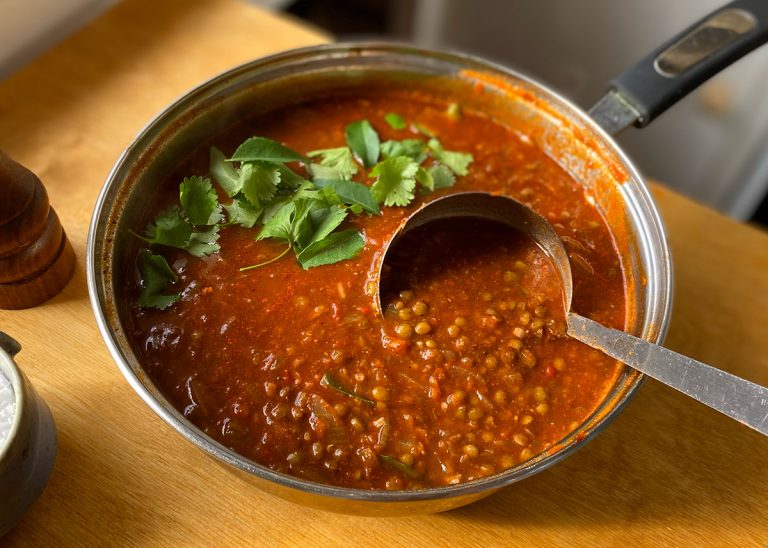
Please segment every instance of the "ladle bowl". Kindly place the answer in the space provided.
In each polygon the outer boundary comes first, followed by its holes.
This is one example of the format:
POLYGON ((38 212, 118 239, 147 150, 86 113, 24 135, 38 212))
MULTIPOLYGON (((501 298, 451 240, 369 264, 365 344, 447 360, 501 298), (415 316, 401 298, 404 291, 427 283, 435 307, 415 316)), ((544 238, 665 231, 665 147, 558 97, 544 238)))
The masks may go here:
MULTIPOLYGON (((571 311, 573 288, 572 274, 567 250, 549 222, 526 205, 510 197, 482 192, 462 192, 436 199, 425 204, 403 221, 388 243, 379 263, 379 268, 383 269, 397 243, 406 233, 434 221, 463 218, 476 218, 504 224, 531 238, 549 258, 559 276, 562 289, 567 335, 618 360, 635 369, 768 436, 768 389, 756 384, 624 332, 606 327, 595 321, 571 311)), ((381 296, 381 274, 378 279, 377 297, 379 310, 383 310, 381 296)))

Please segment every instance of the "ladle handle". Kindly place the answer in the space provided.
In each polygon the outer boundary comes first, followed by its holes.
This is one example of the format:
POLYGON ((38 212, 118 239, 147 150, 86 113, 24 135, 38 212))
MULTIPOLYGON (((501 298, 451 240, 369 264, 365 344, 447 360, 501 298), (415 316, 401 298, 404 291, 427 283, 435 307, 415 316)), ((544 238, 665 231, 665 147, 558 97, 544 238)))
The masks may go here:
POLYGON ((768 389, 708 365, 620 331, 608 328, 590 319, 572 313, 568 314, 568 335, 602 352, 744 424, 768 436, 768 389))
POLYGON ((768 42, 768 3, 764 0, 736 0, 722 7, 690 26, 611 81, 611 91, 593 107, 589 114, 610 133, 616 133, 625 127, 634 123, 637 127, 643 127, 705 81, 756 48, 768 42))

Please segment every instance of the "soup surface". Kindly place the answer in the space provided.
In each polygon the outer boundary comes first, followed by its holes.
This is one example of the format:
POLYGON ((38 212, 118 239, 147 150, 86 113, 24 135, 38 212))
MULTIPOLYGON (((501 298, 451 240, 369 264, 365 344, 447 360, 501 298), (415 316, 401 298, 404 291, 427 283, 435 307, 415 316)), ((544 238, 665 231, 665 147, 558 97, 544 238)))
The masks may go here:
MULTIPOLYGON (((470 152, 474 161, 452 187, 417 196, 407 207, 381 207, 382 214, 348 216, 343 226, 361 231, 365 244, 355 258, 304 270, 291 252, 252 271, 239 269, 278 257, 286 247, 275 239, 255 240, 258 230, 232 226, 220 231, 220 252, 199 258, 169 247, 154 246, 179 277, 171 287, 181 298, 163 310, 135 305, 141 288, 138 273, 130 275, 125 290, 127 329, 134 349, 149 375, 173 405, 206 434, 248 458, 276 470, 313 481, 365 489, 412 489, 460 483, 497 473, 549 449, 591 415, 614 382, 620 369, 615 361, 565 336, 560 291, 548 260, 529 241, 506 228, 474 220, 433 223, 407 235, 386 268, 381 314, 376 307, 374 284, 381 250, 401 222, 421 203, 453 191, 482 190, 504 193, 524 202, 551 221, 570 253, 574 278, 573 310, 609 326, 623 329, 626 313, 624 281, 618 255, 608 228, 579 185, 522 134, 477 112, 449 109, 449 100, 395 86, 327 96, 244 121, 210 143, 228 155, 246 138, 257 135, 276 140, 301 153, 345 145, 345 127, 358 120, 368 119, 382 140, 425 139, 424 132, 435 135, 446 149, 470 152), (389 126, 384 117, 393 111, 409 122, 400 130, 389 126)), ((208 142, 189 157, 162 184, 166 194, 158 203, 158 212, 178 199, 179 184, 184 176, 209 174, 208 142)), ((363 166, 353 180, 370 185, 363 166)), ((303 165, 291 164, 297 173, 304 173, 303 165)), ((219 188, 221 203, 229 200, 219 188)))

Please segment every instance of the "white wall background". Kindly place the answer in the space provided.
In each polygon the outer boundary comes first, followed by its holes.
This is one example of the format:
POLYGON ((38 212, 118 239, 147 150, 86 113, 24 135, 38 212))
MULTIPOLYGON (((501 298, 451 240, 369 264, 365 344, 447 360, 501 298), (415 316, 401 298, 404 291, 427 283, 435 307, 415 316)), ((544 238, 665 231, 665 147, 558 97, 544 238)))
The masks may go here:
MULTIPOLYGON (((418 0, 413 37, 425 45, 436 47, 449 46, 476 52, 517 68, 551 85, 586 109, 601 96, 611 78, 682 29, 726 2, 719 0, 418 0)), ((688 195, 738 218, 748 218, 768 188, 768 46, 764 46, 725 71, 642 130, 628 129, 619 138, 639 167, 648 176, 659 179, 688 195)))
POLYGON ((119 0, 0 0, 0 80, 76 30, 119 0))

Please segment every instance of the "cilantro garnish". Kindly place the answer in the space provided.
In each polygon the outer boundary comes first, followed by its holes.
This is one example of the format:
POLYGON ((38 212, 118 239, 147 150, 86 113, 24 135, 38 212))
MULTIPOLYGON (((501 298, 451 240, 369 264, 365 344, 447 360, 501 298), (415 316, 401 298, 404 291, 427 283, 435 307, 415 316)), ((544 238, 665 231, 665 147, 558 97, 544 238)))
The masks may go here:
POLYGON ((378 202, 374 197, 370 187, 352 181, 340 180, 333 180, 315 179, 314 184, 319 188, 331 188, 339 198, 341 202, 353 207, 358 206, 363 210, 373 214, 380 214, 381 212, 378 202))
POLYGON ((146 249, 141 249, 138 258, 138 266, 142 282, 142 288, 138 300, 138 305, 142 307, 152 307, 164 309, 179 300, 179 294, 166 295, 162 293, 169 283, 175 283, 178 279, 176 273, 172 270, 163 256, 159 255, 154 255, 146 249))
POLYGON ((254 162, 249 162, 243 164, 240 170, 240 179, 243 196, 254 206, 258 207, 267 202, 276 195, 278 185, 281 180, 280 173, 275 165, 270 163, 254 162))
MULTIPOLYGON (((276 256, 256 265, 242 267, 242 271, 265 266, 293 251, 300 266, 307 269, 350 259, 358 255, 365 245, 365 237, 355 229, 339 230, 350 215, 381 214, 381 206, 408 206, 415 198, 417 182, 423 194, 453 186, 457 176, 467 175, 472 154, 446 150, 432 132, 416 123, 409 126, 430 137, 427 143, 420 139, 391 140, 381 143, 378 134, 368 120, 359 120, 348 125, 345 131, 346 146, 310 151, 303 155, 276 141, 263 137, 251 137, 239 146, 230 159, 216 147, 210 150, 210 174, 231 201, 221 205, 210 179, 198 176, 184 178, 180 185, 179 203, 164 210, 147 226, 141 239, 152 245, 176 247, 198 257, 220 252, 218 241, 221 229, 234 225, 257 230, 256 240, 274 239, 285 243, 285 249, 276 256), (297 162, 311 175, 312 181, 286 164, 297 162), (366 184, 352 180, 353 177, 370 181, 366 184)), ((164 258, 143 248, 139 256, 139 268, 143 283, 138 306, 165 308, 177 300, 179 295, 163 295, 166 286, 178 279, 164 258)), ((409 128, 405 119, 396 113, 388 113, 384 120, 395 130, 409 128)))
POLYGON ((371 167, 375 165, 378 160, 380 152, 380 140, 378 134, 373 128, 368 120, 359 120, 348 125, 345 131, 346 138, 348 145, 365 167, 371 167))
POLYGON ((408 156, 418 163, 421 163, 426 157, 427 144, 423 141, 416 139, 405 139, 401 141, 390 140, 381 144, 381 154, 386 158, 397 156, 408 156))
POLYGON ((370 189, 377 200, 387 206, 407 206, 414 198, 414 190, 416 182, 415 177, 420 165, 407 156, 393 156, 379 163, 372 170, 370 174, 377 178, 370 189))
POLYGON ((193 177, 182 180, 179 195, 182 207, 174 205, 160 213, 153 223, 149 223, 145 230, 145 236, 136 235, 148 243, 182 249, 198 257, 218 252, 220 248, 217 242, 219 235, 218 223, 224 219, 216 194, 208 178, 193 177))
POLYGON ((228 225, 239 225, 245 228, 253 228, 262 214, 262 210, 255 207, 243 196, 238 196, 231 203, 223 205, 228 217, 228 225))
POLYGON ((233 197, 241 191, 242 187, 242 182, 238 172, 231 163, 227 162, 224 154, 217 148, 211 146, 210 153, 210 171, 211 175, 222 188, 229 197, 233 197))
POLYGON ((330 264, 355 257, 363 249, 365 241, 362 235, 357 230, 348 230, 331 234, 305 248, 297 257, 298 261, 304 269, 330 264))
POLYGON ((145 236, 138 236, 148 243, 169 246, 183 249, 189 242, 193 228, 190 223, 185 220, 182 212, 179 206, 174 205, 163 211, 158 215, 153 223, 148 224, 144 232, 145 236))
POLYGON ((199 257, 210 255, 220 251, 220 246, 217 242, 219 235, 219 226, 215 225, 203 231, 197 232, 193 232, 188 243, 184 249, 194 256, 199 257))
POLYGON ((198 176, 194 176, 189 178, 185 178, 180 185, 180 200, 181 206, 191 224, 196 225, 214 225, 220 222, 223 218, 217 195, 209 179, 204 179, 198 176))
POLYGON ((386 114, 384 118, 387 123, 392 129, 397 130, 402 130, 406 128, 407 124, 404 118, 400 115, 391 111, 390 113, 386 114))
POLYGON ((313 164, 309 167, 313 177, 323 179, 333 179, 350 180, 358 171, 358 167, 354 159, 351 149, 345 146, 336 148, 317 150, 307 153, 307 156, 311 158, 322 156, 320 164, 313 164))
POLYGON ((305 157, 274 140, 262 137, 251 137, 240 145, 232 156, 230 161, 247 162, 253 162, 260 161, 286 163, 287 162, 306 162, 305 157))
POLYGON ((468 153, 449 151, 444 150, 441 143, 435 138, 430 138, 428 145, 436 160, 444 164, 453 171, 456 175, 465 176, 468 172, 468 166, 473 160, 473 156, 468 153))

